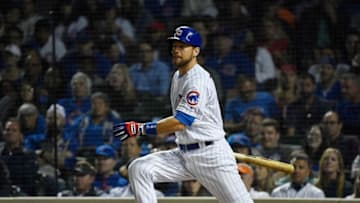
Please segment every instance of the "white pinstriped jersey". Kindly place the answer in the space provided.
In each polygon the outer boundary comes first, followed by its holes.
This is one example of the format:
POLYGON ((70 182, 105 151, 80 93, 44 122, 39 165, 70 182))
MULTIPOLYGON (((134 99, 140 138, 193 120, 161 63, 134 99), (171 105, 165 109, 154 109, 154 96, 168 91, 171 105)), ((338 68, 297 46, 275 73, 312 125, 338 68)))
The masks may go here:
POLYGON ((203 141, 211 141, 218 140, 224 137, 225 133, 223 129, 223 123, 217 94, 214 82, 209 73, 204 68, 197 64, 184 75, 180 76, 178 71, 176 71, 172 79, 171 92, 171 103, 174 116, 177 110, 194 117, 195 119, 192 125, 184 130, 185 131, 176 132, 177 140, 178 144, 185 144, 203 141))

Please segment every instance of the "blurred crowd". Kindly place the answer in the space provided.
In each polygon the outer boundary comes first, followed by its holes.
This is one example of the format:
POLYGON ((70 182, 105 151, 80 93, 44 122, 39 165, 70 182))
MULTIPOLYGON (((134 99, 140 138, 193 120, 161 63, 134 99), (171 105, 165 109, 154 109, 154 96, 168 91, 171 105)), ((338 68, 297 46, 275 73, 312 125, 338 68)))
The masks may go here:
MULTIPOLYGON (((252 197, 321 198, 327 197, 360 198, 360 4, 355 0, 301 0, 295 1, 273 0, 80 0, 9 0, 0 3, 0 129, 0 196, 85 196, 126 197, 134 195, 128 183, 127 167, 133 159, 157 151, 172 149, 177 147, 175 136, 170 134, 166 139, 130 138, 122 143, 112 135, 113 123, 132 120, 143 121, 155 121, 170 114, 169 88, 172 74, 176 69, 172 66, 167 38, 177 25, 188 25, 193 27, 201 34, 203 41, 199 61, 211 74, 215 81, 222 109, 227 140, 235 152, 259 156, 291 163, 295 166, 295 172, 290 175, 258 166, 238 162, 238 171, 252 197)), ((158 196, 207 196, 211 194, 197 181, 185 181, 176 183, 155 183, 158 196)))

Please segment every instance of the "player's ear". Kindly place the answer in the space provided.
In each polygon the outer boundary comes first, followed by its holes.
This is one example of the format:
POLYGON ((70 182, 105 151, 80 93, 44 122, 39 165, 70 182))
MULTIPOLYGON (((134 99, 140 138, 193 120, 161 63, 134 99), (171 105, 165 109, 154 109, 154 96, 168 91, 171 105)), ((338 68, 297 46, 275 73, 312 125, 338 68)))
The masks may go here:
POLYGON ((197 57, 200 53, 200 48, 198 47, 194 47, 193 52, 194 57, 197 57))

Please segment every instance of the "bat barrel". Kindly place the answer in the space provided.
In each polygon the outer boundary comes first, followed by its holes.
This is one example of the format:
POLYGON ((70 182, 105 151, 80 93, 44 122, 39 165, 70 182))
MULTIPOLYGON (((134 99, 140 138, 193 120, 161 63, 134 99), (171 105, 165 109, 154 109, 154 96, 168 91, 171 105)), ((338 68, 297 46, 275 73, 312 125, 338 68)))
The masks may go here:
POLYGON ((294 166, 291 164, 279 161, 263 158, 264 157, 246 155, 238 153, 234 153, 235 158, 238 160, 244 161, 245 162, 254 164, 262 166, 269 168, 287 173, 293 173, 294 171, 294 166))

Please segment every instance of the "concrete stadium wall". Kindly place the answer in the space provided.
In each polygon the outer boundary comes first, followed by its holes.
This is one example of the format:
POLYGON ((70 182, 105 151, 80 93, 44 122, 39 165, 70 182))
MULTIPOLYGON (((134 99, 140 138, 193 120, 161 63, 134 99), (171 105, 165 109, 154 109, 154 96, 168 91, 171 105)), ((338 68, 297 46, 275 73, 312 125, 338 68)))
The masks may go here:
MULTIPOLYGON (((78 198, 71 197, 67 198, 67 197, 56 198, 52 197, 33 197, 25 198, 19 197, 17 198, 0 198, 0 203, 25 203, 23 202, 30 203, 97 203, 101 202, 102 203, 133 203, 136 201, 132 198, 111 198, 91 197, 93 198, 87 197, 76 197, 78 198)), ((360 199, 352 200, 340 199, 336 198, 318 199, 280 199, 272 198, 270 199, 255 199, 254 202, 257 203, 360 203, 360 199)), ((168 198, 160 198, 158 202, 161 203, 216 203, 217 201, 212 197, 176 197, 172 198, 166 197, 168 198)))

